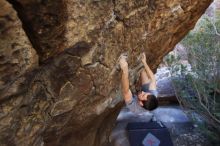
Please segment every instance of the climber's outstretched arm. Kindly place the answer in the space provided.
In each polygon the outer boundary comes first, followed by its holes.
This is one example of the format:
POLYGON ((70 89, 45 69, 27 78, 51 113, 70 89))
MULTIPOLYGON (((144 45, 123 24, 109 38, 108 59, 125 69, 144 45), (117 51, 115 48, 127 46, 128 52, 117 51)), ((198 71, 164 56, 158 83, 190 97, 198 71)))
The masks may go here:
POLYGON ((146 61, 146 58, 145 53, 142 53, 141 60, 144 65, 144 68, 146 72, 148 77, 150 80, 149 90, 156 90, 156 79, 154 74, 148 65, 146 61))
POLYGON ((121 81, 122 85, 122 91, 123 97, 126 103, 129 103, 132 99, 132 94, 129 88, 129 77, 128 68, 128 64, 126 60, 126 56, 121 56, 119 60, 119 62, 122 73, 121 81))

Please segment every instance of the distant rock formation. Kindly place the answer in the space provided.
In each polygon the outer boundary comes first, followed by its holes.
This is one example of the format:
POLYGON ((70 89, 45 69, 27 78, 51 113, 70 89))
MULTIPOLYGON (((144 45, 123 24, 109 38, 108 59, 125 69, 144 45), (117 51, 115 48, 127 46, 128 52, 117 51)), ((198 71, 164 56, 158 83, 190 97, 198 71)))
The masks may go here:
POLYGON ((0 145, 13 146, 13 145, 24 146, 88 146, 104 146, 108 144, 110 132, 113 126, 118 113, 123 103, 120 94, 120 74, 116 72, 112 74, 117 60, 121 53, 127 52, 129 56, 129 63, 132 79, 136 74, 135 66, 137 65, 137 57, 143 50, 146 54, 147 60, 151 68, 155 71, 162 60, 163 56, 173 49, 176 44, 193 28, 196 22, 213 0, 186 0, 182 1, 176 0, 168 0, 164 1, 154 0, 114 0, 110 1, 98 0, 58 0, 54 1, 26 0, 0 0, 0 47, 0 145))

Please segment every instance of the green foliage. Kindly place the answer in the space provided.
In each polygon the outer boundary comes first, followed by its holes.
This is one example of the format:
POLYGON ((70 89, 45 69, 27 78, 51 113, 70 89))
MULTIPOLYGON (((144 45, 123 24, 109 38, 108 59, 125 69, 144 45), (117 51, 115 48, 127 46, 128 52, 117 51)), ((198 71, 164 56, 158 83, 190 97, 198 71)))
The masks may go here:
POLYGON ((182 105, 195 111, 202 114, 210 124, 220 130, 220 34, 220 15, 216 13, 216 16, 212 17, 206 16, 206 15, 201 18, 194 29, 185 37, 181 43, 187 48, 188 60, 191 66, 190 70, 178 60, 181 58, 172 54, 165 57, 165 61, 169 67, 172 76, 173 82, 178 99, 182 105))

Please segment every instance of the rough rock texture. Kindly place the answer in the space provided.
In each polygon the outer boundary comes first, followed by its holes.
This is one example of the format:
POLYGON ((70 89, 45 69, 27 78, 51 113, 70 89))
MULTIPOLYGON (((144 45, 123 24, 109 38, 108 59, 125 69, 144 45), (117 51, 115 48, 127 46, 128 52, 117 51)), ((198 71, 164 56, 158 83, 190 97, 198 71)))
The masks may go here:
MULTIPOLYGON (((37 0, 8 0, 14 7, 17 12, 20 19, 23 23, 23 27, 32 44, 39 56, 41 65, 31 72, 24 71, 25 74, 9 80, 13 82, 0 90, 1 99, 0 104, 0 145, 17 145, 28 146, 49 145, 82 146, 91 145, 96 146, 103 145, 107 145, 109 134, 119 111, 123 103, 119 89, 120 73, 114 72, 117 59, 121 53, 127 52, 129 56, 129 62, 131 77, 133 80, 136 75, 137 56, 140 52, 145 51, 150 67, 155 70, 161 61, 163 56, 173 49, 176 43, 181 40, 184 36, 195 24, 198 19, 209 5, 212 0, 136 0, 90 0, 86 1, 76 0, 47 0, 43 1, 37 0)), ((12 40, 5 40, 4 43, 10 44, 12 40)), ((10 37, 15 37, 15 34, 9 34, 10 37)), ((1 0, 1 3, 6 3, 5 0, 1 0)), ((21 44, 25 47, 25 43, 21 44)))
MULTIPOLYGON (((13 10, 12 6, 8 3, 4 1, 0 1, 0 90, 8 84, 12 82, 21 75, 32 69, 38 65, 38 57, 23 29, 20 21, 18 18, 15 10, 13 10)), ((1 101, 1 96, 0 99, 1 101)))

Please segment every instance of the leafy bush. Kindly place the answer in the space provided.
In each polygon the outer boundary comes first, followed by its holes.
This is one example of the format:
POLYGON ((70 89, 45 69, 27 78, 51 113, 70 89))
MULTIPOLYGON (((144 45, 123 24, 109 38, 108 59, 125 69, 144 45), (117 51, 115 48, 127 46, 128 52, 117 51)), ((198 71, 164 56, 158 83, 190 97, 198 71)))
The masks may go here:
POLYGON ((165 61, 170 68, 173 84, 179 101, 183 106, 188 108, 194 110, 204 116, 208 123, 213 126, 220 131, 220 13, 216 13, 216 16, 211 17, 204 15, 199 21, 194 29, 185 37, 181 43, 187 48, 188 60, 191 67, 184 65, 179 61, 180 57, 173 55, 168 55, 165 59, 165 61))

